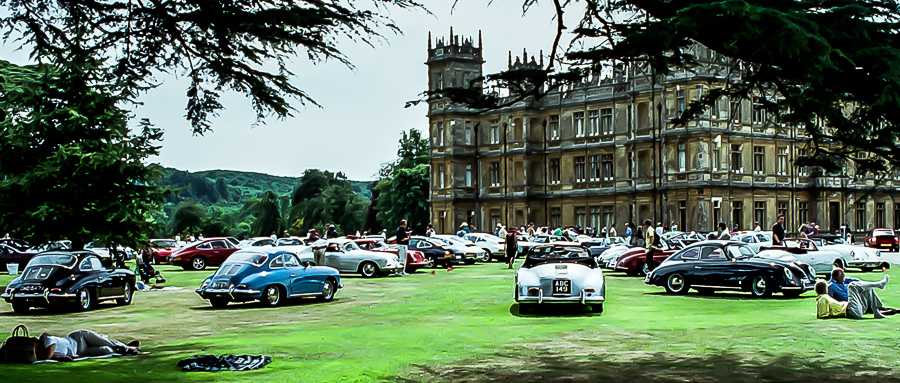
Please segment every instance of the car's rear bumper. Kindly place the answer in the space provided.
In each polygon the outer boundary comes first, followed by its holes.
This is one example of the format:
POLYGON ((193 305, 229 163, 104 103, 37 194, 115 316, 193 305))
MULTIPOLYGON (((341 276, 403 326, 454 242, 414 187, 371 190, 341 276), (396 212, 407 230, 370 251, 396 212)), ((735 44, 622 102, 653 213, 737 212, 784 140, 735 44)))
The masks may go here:
POLYGON ((194 290, 200 297, 204 299, 227 298, 233 301, 252 300, 260 298, 262 294, 260 290, 246 289, 201 289, 194 290))
POLYGON ((63 301, 68 302, 75 302, 77 299, 77 295, 68 293, 51 293, 45 290, 45 293, 23 293, 15 292, 8 294, 6 293, 0 294, 0 298, 4 299, 8 303, 15 301, 24 301, 30 304, 49 304, 53 302, 63 301))
POLYGON ((529 289, 529 295, 524 295, 520 294, 515 301, 518 303, 551 304, 556 303, 573 303, 590 304, 601 303, 605 301, 604 288, 599 291, 590 291, 591 289, 584 289, 577 293, 570 295, 559 295, 545 294, 543 289, 534 287, 529 289))

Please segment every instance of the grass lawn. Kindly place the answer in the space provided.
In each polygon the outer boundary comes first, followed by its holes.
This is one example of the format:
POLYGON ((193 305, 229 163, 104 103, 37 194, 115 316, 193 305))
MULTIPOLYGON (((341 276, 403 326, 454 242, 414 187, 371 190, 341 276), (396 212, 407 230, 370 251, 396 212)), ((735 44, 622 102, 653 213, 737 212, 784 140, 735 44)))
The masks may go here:
MULTIPOLYGON (((342 280, 345 287, 330 304, 307 299, 276 308, 262 308, 255 304, 232 305, 223 310, 213 310, 192 291, 212 271, 188 272, 166 266, 161 267, 169 285, 186 287, 178 291, 137 292, 132 306, 119 307, 107 302, 91 313, 37 310, 26 316, 15 315, 8 304, 0 302, 0 331, 10 331, 16 324, 26 324, 35 336, 46 331, 58 336, 84 327, 123 341, 140 339, 151 355, 79 362, 31 365, 0 365, 0 382, 83 382, 86 376, 97 382, 246 381, 262 382, 479 381, 557 381, 576 382, 615 381, 777 381, 894 381, 898 371, 897 345, 900 317, 883 320, 815 320, 813 292, 796 299, 753 299, 747 294, 728 294, 671 296, 634 278, 615 273, 608 273, 608 299, 602 315, 585 310, 549 310, 521 317, 512 301, 513 272, 498 263, 456 267, 451 273, 439 268, 434 276, 426 271, 402 278, 391 277, 371 280, 347 275, 342 280), (275 361, 261 370, 248 372, 183 373, 175 366, 179 359, 202 353, 268 354, 275 361)), ((900 274, 890 270, 893 279, 880 294, 888 307, 900 307, 900 274)), ((883 274, 850 272, 850 276, 878 281, 883 274)), ((0 274, 0 287, 12 278, 0 274)))

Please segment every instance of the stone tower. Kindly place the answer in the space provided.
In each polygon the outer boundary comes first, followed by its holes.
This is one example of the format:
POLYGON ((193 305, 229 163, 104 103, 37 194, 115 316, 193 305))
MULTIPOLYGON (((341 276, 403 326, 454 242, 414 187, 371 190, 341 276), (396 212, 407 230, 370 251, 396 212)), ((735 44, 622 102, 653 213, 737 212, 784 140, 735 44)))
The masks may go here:
MULTIPOLYGON (((480 30, 476 47, 474 39, 462 37, 454 34, 451 26, 449 38, 445 41, 443 38, 433 41, 430 31, 428 37, 428 58, 426 62, 428 69, 428 90, 438 90, 449 87, 468 87, 471 81, 482 76, 482 65, 484 61, 482 57, 482 44, 480 30)), ((480 84, 470 84, 476 86, 480 88, 480 84)))

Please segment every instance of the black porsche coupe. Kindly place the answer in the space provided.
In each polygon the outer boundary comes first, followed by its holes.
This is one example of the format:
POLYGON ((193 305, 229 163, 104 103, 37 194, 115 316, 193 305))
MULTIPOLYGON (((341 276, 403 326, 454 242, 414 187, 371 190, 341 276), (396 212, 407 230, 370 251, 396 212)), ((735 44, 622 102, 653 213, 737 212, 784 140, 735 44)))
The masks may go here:
POLYGON ((755 297, 767 297, 778 291, 789 297, 795 297, 814 287, 816 275, 811 265, 759 258, 751 248, 742 242, 734 241, 711 240, 693 244, 672 255, 644 278, 646 284, 664 287, 668 293, 683 294, 692 288, 701 293, 711 293, 717 290, 749 291, 755 297))
POLYGON ((111 269, 104 267, 96 253, 89 251, 50 251, 39 254, 31 259, 24 271, 6 287, 0 298, 11 304, 14 311, 18 313, 26 313, 33 307, 46 307, 64 305, 70 305, 81 311, 86 311, 95 307, 101 301, 114 299, 120 305, 127 305, 131 304, 136 282, 136 273, 126 269, 111 269))

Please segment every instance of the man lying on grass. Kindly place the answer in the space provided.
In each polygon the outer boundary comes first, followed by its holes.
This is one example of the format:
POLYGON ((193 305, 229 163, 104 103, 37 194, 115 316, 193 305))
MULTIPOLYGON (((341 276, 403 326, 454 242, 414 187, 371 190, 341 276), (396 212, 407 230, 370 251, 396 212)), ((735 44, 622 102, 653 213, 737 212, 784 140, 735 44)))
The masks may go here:
POLYGON ((898 310, 890 309, 884 309, 881 301, 872 288, 883 289, 890 277, 886 275, 880 282, 864 282, 857 280, 845 281, 843 277, 843 270, 835 269, 832 274, 832 283, 827 285, 825 281, 818 281, 815 286, 817 297, 816 301, 817 309, 817 319, 846 317, 860 320, 864 314, 871 312, 877 320, 898 312, 898 310), (838 299, 844 297, 843 301, 838 299))
POLYGON ((70 333, 65 337, 56 337, 44 332, 40 338, 39 348, 37 352, 38 360, 44 360, 51 359, 61 361, 70 361, 80 357, 90 357, 105 356, 114 354, 129 355, 136 355, 140 353, 139 342, 135 340, 127 345, 118 341, 109 339, 89 330, 78 330, 70 333))

